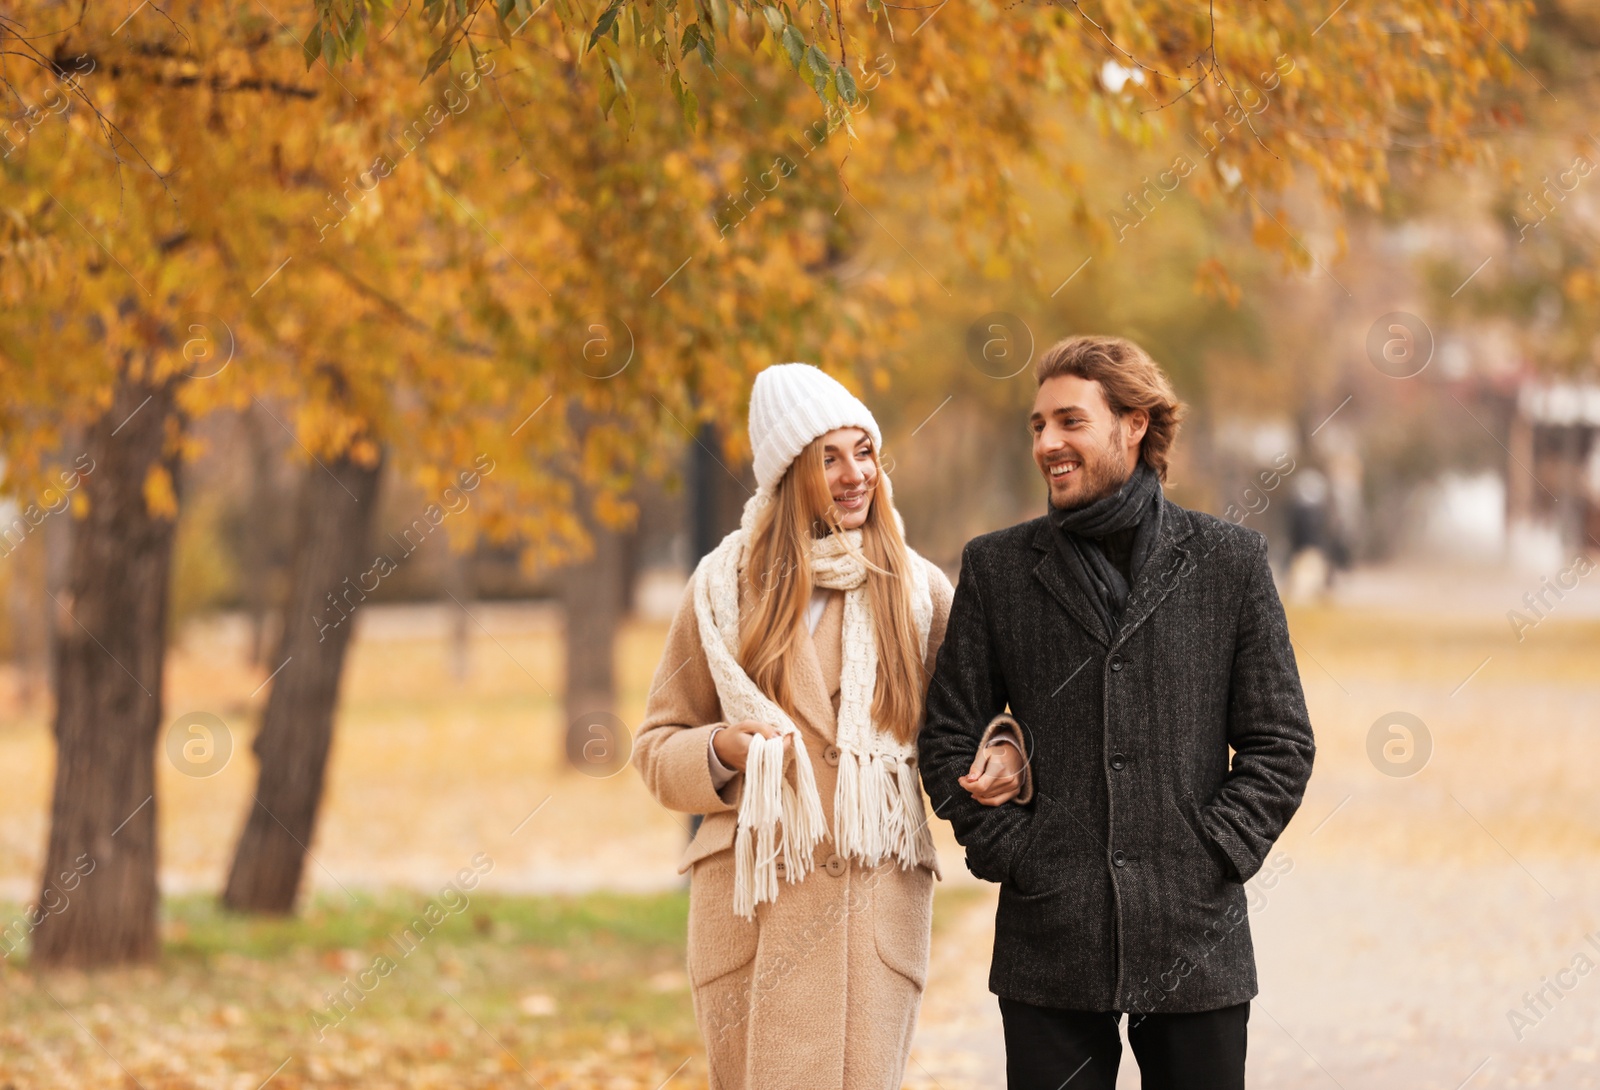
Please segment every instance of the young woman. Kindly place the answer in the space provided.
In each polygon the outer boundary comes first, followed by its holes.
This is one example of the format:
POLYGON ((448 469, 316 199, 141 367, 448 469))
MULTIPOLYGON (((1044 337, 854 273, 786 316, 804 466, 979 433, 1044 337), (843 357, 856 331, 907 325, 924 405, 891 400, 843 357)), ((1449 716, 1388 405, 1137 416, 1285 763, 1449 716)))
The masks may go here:
MULTIPOLYGON (((916 768, 915 738, 953 592, 942 571, 907 547, 880 457, 881 435, 869 410, 839 383, 811 365, 793 363, 768 367, 755 380, 748 421, 758 487, 740 526, 698 565, 671 627, 635 746, 634 761, 654 797, 671 810, 707 815, 679 864, 691 872, 688 966, 696 1016, 706 1043, 712 1090, 899 1090, 928 966, 933 880, 940 873, 916 768)), ((1028 788, 1021 739, 994 728, 965 783, 979 801, 1000 806, 1028 788)))

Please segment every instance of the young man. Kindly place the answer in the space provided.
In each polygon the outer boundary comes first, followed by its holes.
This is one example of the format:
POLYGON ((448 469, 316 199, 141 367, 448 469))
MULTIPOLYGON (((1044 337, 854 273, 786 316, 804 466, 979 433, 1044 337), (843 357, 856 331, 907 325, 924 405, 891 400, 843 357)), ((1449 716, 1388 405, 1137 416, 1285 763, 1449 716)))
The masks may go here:
POLYGON ((1037 393, 1030 421, 1034 458, 1049 487, 1045 516, 968 542, 918 745, 923 779, 936 813, 951 821, 973 874, 1001 885, 990 987, 1001 999, 1009 1090, 1111 1090, 1117 1081, 1122 1011, 1145 1088, 1243 1088, 1249 1001, 1258 991, 1243 883, 1255 873, 1299 805, 1312 768, 1315 743, 1263 534, 1169 502, 1160 488, 1183 410, 1164 374, 1141 348, 1121 338, 1076 337, 1054 345, 1036 364, 1037 393), (1033 798, 1024 805, 988 805, 961 783, 987 727, 1007 709, 1022 729, 1031 759, 1033 798))

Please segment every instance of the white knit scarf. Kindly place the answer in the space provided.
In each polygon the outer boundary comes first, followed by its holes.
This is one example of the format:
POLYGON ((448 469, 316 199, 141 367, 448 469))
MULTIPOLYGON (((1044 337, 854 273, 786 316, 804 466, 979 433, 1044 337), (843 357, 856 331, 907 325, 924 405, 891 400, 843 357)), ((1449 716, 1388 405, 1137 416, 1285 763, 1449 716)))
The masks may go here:
MULTIPOLYGON (((741 525, 701 561, 696 573, 695 605, 699 631, 725 719, 730 723, 752 720, 773 726, 780 734, 769 740, 754 737, 747 758, 735 840, 734 912, 745 919, 753 918, 756 904, 777 899, 777 861, 781 854, 787 882, 798 882, 812 869, 814 848, 828 833, 811 763, 799 728, 782 708, 759 689, 738 663, 740 581, 748 560, 748 544, 759 512, 772 500, 770 490, 762 489, 747 503, 741 525), (783 736, 792 736, 795 755, 795 783, 784 777, 783 736)), ((839 855, 874 867, 890 857, 906 868, 937 863, 919 788, 915 744, 903 743, 871 721, 871 711, 877 674, 877 650, 864 561, 860 558, 861 530, 843 532, 855 549, 854 556, 836 534, 813 540, 810 565, 814 585, 845 591, 840 699, 835 743, 839 756, 832 839, 839 855)), ((908 548, 912 561, 912 610, 919 641, 919 661, 925 660, 933 602, 925 569, 918 554, 908 548)))

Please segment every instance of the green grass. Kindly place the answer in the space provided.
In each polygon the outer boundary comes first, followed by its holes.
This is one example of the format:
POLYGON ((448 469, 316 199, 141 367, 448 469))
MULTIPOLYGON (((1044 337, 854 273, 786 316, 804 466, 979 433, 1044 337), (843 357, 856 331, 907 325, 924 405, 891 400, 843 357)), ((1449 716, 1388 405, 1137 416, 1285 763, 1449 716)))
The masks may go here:
POLYGON ((164 952, 170 959, 201 960, 224 953, 260 958, 280 957, 299 951, 320 952, 345 949, 392 949, 392 937, 415 922, 430 901, 438 905, 445 918, 424 940, 462 947, 485 945, 563 948, 589 940, 610 947, 681 947, 687 919, 687 893, 675 892, 644 895, 599 893, 571 896, 522 897, 468 893, 443 897, 394 892, 376 896, 322 896, 293 917, 256 917, 227 912, 210 896, 170 897, 163 905, 164 952))
POLYGON ((432 897, 407 893, 320 899, 293 918, 255 918, 224 912, 211 897, 177 897, 163 903, 164 954, 159 965, 86 974, 41 973, 10 963, 0 977, 0 1020, 13 1031, 0 1038, 0 1075, 19 1085, 53 1086, 49 1073, 113 1059, 144 1084, 165 1085, 161 1055, 171 1051, 217 1072, 260 1071, 262 1078, 288 1056, 300 1057, 280 1078, 297 1074, 320 1086, 318 1061, 374 1053, 383 1071, 438 1070, 450 1085, 494 1085, 491 1074, 526 1070, 541 1078, 602 1054, 618 1069, 650 1072, 699 1051, 683 966, 688 895, 675 891, 646 895, 432 897), (437 924, 427 925, 429 901, 437 924))
MULTIPOLYGON (((36 972, 18 952, 0 966, 0 1087, 129 1087, 199 1087, 219 1078, 254 1074, 254 1086, 290 1057, 272 1086, 526 1086, 529 1074, 547 1087, 602 1085, 656 1087, 688 1060, 680 1078, 703 1082, 703 1062, 684 969, 687 890, 647 894, 596 893, 570 896, 440 895, 394 891, 375 896, 318 898, 293 917, 264 918, 227 913, 209 896, 169 897, 162 906, 163 955, 159 964, 85 974, 36 972), (437 926, 419 926, 431 900, 437 926), (366 970, 371 987, 348 988, 366 970), (396 943, 408 929, 421 939, 396 943), (388 972, 373 971, 386 956, 388 972)), ((935 934, 984 895, 980 889, 940 889, 936 897, 935 934)))

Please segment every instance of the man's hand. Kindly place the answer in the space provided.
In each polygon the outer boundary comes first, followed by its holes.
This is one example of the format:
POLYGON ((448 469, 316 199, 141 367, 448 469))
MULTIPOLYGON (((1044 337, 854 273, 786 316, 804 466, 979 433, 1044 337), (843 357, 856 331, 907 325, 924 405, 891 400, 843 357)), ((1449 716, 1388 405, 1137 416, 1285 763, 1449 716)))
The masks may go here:
POLYGON ((1021 792, 1022 757, 1017 747, 1007 742, 996 741, 979 750, 968 773, 958 779, 961 784, 977 802, 987 806, 996 807, 1009 802, 1021 792))
MULTIPOLYGON (((745 770, 751 744, 754 737, 770 738, 778 736, 780 732, 772 726, 754 721, 744 721, 715 732, 712 742, 713 749, 719 761, 728 768, 741 772, 745 770)), ((783 734, 783 742, 787 752, 792 740, 792 735, 783 734)))

